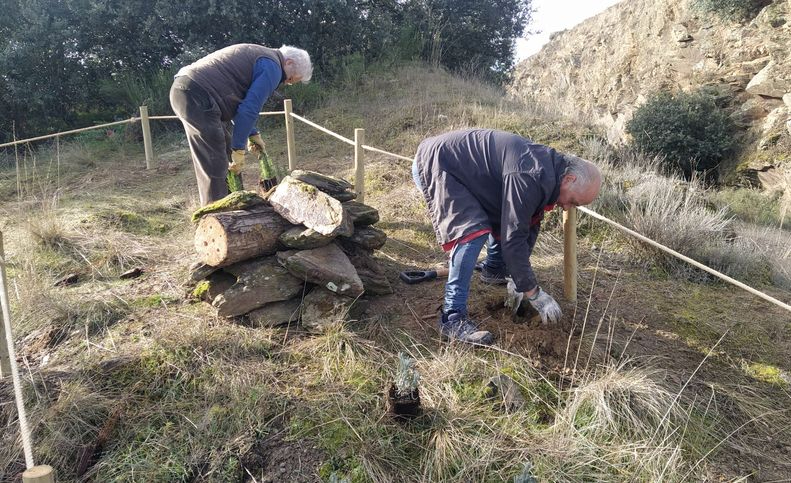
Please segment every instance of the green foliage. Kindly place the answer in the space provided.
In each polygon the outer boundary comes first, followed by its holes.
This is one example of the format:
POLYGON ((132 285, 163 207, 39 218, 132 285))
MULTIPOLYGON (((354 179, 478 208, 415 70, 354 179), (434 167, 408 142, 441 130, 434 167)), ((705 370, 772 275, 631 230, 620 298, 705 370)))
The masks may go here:
POLYGON ((417 389, 419 381, 419 373, 416 371, 415 366, 416 361, 400 351, 398 355, 399 359, 398 366, 395 379, 396 391, 399 396, 406 396, 411 394, 417 389))
POLYGON ((746 21, 752 18, 765 6, 771 3, 771 0, 693 0, 692 4, 693 8, 703 12, 713 14, 723 19, 737 21, 746 21))
POLYGON ((725 210, 728 214, 741 220, 762 225, 777 226, 781 224, 785 227, 791 227, 791 212, 784 212, 780 197, 781 193, 766 193, 758 190, 741 188, 743 189, 727 189, 710 193, 707 198, 718 209, 725 210))
POLYGON ((688 178, 694 171, 708 171, 716 168, 722 159, 730 154, 734 146, 733 135, 735 128, 732 122, 723 110, 718 107, 713 96, 705 91, 701 90, 693 93, 662 91, 652 96, 646 103, 636 110, 633 117, 626 126, 627 132, 631 135, 635 147, 649 154, 664 156, 672 167, 681 169, 688 178))

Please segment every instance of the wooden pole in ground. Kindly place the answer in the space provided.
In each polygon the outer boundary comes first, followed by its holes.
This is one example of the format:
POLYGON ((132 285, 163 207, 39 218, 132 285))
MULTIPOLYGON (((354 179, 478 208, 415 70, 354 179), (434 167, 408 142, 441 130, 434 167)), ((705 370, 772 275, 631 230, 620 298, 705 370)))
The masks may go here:
POLYGON ((54 483, 55 481, 53 468, 48 465, 40 465, 28 469, 22 474, 23 483, 54 483))
POLYGON ((564 291, 566 299, 571 302, 576 302, 577 298, 577 278, 578 274, 577 257, 577 235, 576 231, 577 223, 577 210, 574 206, 563 212, 564 250, 564 291))
POLYGON ((154 157, 148 110, 147 106, 140 106, 140 117, 144 144, 146 163, 146 169, 152 169, 156 168, 156 161, 154 157))
POLYGON ((357 201, 364 203, 365 196, 364 175, 364 152, 363 145, 365 141, 365 130, 361 128, 356 128, 354 132, 355 136, 354 160, 355 178, 355 191, 357 194, 357 201))
MULTIPOLYGON (((6 343, 7 338, 6 329, 6 324, 0 324, 0 337, 3 337, 0 341, 0 379, 3 379, 11 375, 11 366, 8 346, 6 343)), ((5 262, 4 255, 2 252, 2 232, 0 232, 0 284, 4 290, 5 286, 5 262)), ((3 297, 2 307, 3 319, 5 320, 8 309, 6 308, 7 302, 5 292, 0 297, 3 297)))
POLYGON ((292 99, 284 99, 285 122, 287 141, 287 145, 288 167, 289 173, 295 169, 296 169, 296 157, 294 135, 294 121, 291 115, 292 113, 292 99))

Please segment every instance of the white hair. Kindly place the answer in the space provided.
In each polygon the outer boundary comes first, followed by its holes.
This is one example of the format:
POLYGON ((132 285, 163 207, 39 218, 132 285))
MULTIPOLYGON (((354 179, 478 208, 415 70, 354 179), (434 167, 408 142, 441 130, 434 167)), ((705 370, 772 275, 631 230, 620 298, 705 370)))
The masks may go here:
POLYGON ((576 178, 582 185, 587 186, 593 182, 600 183, 601 181, 601 173, 597 166, 588 161, 573 155, 564 153, 563 156, 567 162, 567 166, 561 176, 574 175, 576 178))
POLYGON ((300 77, 302 83, 307 83, 311 78, 313 69, 309 54, 304 50, 291 46, 283 45, 279 49, 285 60, 293 60, 294 69, 294 73, 300 77))

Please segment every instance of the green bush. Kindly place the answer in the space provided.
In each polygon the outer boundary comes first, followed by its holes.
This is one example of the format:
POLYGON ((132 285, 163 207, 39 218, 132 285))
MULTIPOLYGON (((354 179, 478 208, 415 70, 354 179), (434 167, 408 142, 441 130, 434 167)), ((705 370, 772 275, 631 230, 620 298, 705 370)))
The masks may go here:
POLYGON ((637 109, 632 119, 627 123, 626 130, 631 135, 635 147, 649 154, 664 156, 667 162, 673 167, 681 169, 688 179, 694 171, 707 171, 715 169, 723 158, 730 154, 734 146, 733 134, 736 128, 725 112, 718 107, 714 96, 704 90, 691 93, 662 91, 654 95, 643 105, 637 109))
POLYGON ((704 12, 714 14, 726 20, 743 21, 751 19, 765 6, 771 3, 771 0, 693 0, 692 6, 696 9, 704 12))

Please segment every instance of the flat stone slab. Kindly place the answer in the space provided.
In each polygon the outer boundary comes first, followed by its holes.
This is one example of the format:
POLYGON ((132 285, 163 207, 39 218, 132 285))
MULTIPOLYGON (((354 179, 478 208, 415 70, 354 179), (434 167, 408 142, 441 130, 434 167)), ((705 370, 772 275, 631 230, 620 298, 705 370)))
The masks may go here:
POLYGON ((364 248, 372 250, 381 248, 386 243, 387 237, 383 231, 369 226, 356 228, 352 235, 344 238, 344 240, 360 246, 364 248))
POLYGON ((274 327, 289 324, 300 320, 302 308, 302 296, 288 300, 272 303, 254 310, 248 314, 250 324, 254 327, 274 327))
POLYGON ((233 316, 242 315, 270 303, 287 300, 292 298, 303 292, 304 286, 302 279, 295 277, 279 264, 275 257, 266 257, 252 260, 225 267, 224 271, 236 277, 236 283, 213 299, 212 305, 216 307, 220 316, 233 316))
POLYGON ((393 290, 391 286, 384 270, 373 255, 373 251, 354 245, 350 245, 344 251, 356 270, 362 282, 367 295, 383 295, 392 294, 393 290))
POLYGON ((279 242, 288 248, 301 250, 312 249, 327 245, 335 239, 335 236, 322 235, 314 230, 303 226, 297 226, 287 230, 279 236, 279 242))
POLYGON ((291 172, 290 176, 293 178, 316 187, 323 192, 341 201, 353 200, 357 195, 352 191, 353 185, 344 179, 311 171, 298 169, 291 172))
POLYGON ((357 297, 364 292, 364 286, 350 260, 337 245, 331 244, 326 246, 309 250, 278 252, 277 257, 279 262, 295 277, 304 281, 314 283, 335 293, 349 297, 357 297))
POLYGON ((314 186, 298 180, 290 176, 286 176, 278 185, 269 198, 270 203, 276 212, 293 224, 301 224, 323 235, 333 236, 337 235, 350 236, 353 231, 353 226, 340 201, 319 190, 314 186))
POLYGON ((301 323, 306 330, 313 332, 323 332, 328 326, 351 319, 359 318, 367 307, 367 303, 357 298, 357 300, 342 296, 320 287, 316 287, 306 295, 303 302, 303 309, 301 323))
POLYGON ((380 218, 378 210, 362 203, 354 201, 343 202, 343 207, 347 212, 352 222, 356 226, 363 226, 372 225, 379 222, 380 218))

